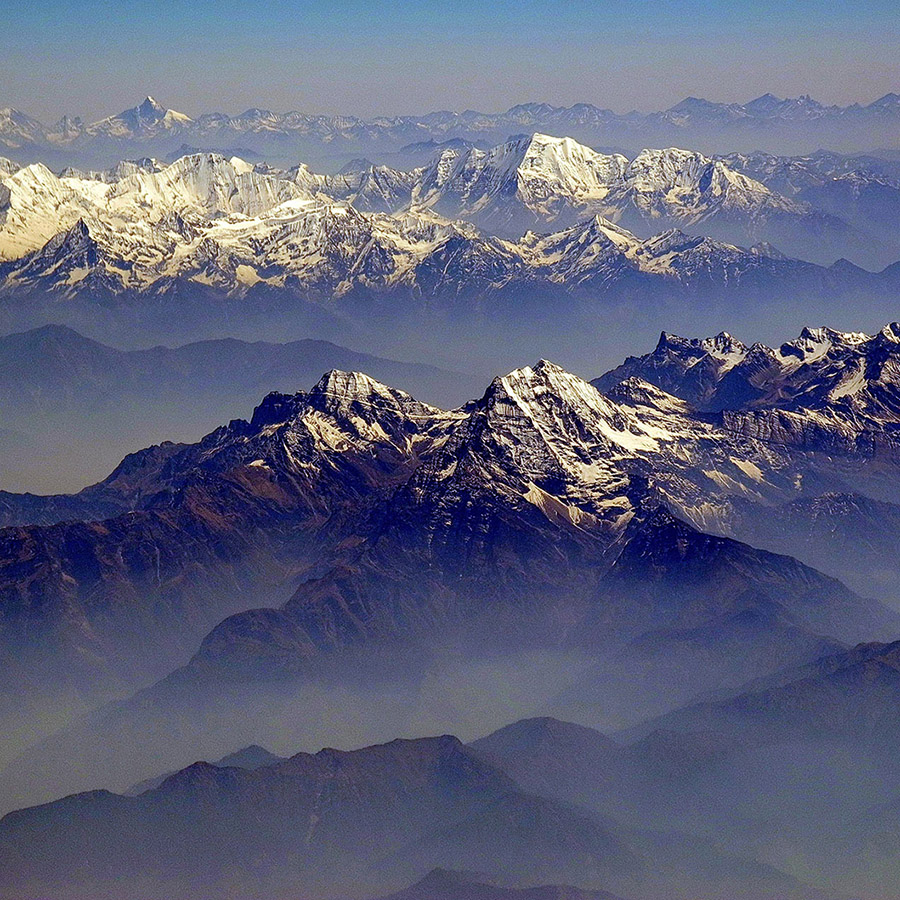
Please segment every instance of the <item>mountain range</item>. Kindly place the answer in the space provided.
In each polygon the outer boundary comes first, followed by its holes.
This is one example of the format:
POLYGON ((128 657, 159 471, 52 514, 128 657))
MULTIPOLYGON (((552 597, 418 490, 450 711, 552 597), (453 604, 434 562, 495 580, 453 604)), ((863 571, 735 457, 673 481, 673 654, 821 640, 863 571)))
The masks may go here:
POLYGON ((593 383, 602 391, 615 392, 617 386, 637 377, 675 395, 730 430, 799 450, 832 448, 839 458, 849 452, 875 471, 885 464, 885 473, 868 482, 862 490, 854 490, 855 468, 842 464, 844 486, 794 500, 760 514, 749 507, 732 522, 732 533, 758 546, 787 551, 844 580, 865 593, 887 598, 900 598, 900 577, 889 561, 899 538, 900 499, 887 474, 894 465, 900 410, 897 325, 890 325, 874 336, 826 329, 804 329, 799 338, 774 349, 759 343, 748 346, 726 333, 707 339, 685 339, 664 333, 652 353, 631 358, 593 383))
MULTIPOLYGON (((873 337, 812 330, 770 354, 772 387, 764 402, 718 410, 668 381, 670 393, 635 373, 634 359, 595 387, 546 361, 495 379, 480 399, 445 412, 360 374, 331 372, 308 393, 268 395, 248 421, 235 420, 193 445, 165 444, 131 455, 105 480, 73 497, 4 496, 0 590, 3 596, 4 718, 10 739, 4 792, 35 783, 38 797, 93 782, 100 772, 120 788, 181 764, 200 747, 215 758, 244 743, 301 746, 336 733, 325 712, 334 703, 353 712, 338 729, 346 742, 449 728, 471 733, 505 713, 551 708, 607 728, 626 725, 690 699, 867 640, 894 636, 898 614, 791 558, 753 547, 767 522, 792 533, 791 549, 842 577, 855 574, 865 594, 871 586, 828 530, 832 497, 853 497, 858 508, 896 508, 896 325, 873 337), (26 748, 73 714, 152 683, 156 685, 99 711, 24 753, 26 748), (823 510, 816 544, 783 512, 814 504, 823 510), (480 701, 469 708, 457 698, 477 682, 480 701), (862 377, 852 374, 850 351, 869 366, 862 377), (185 722, 177 738, 162 722, 185 722)), ((696 343, 665 336, 660 345, 688 348, 683 355, 738 372, 751 351, 727 336, 696 343)), ((887 558, 887 585, 898 578, 887 558)), ((865 522, 848 515, 842 528, 865 522)))
MULTIPOLYGON (((473 868, 485 875, 464 880, 443 871, 432 874, 396 897, 497 896, 512 900, 521 894, 504 886, 566 878, 599 888, 602 884, 629 884, 647 898, 686 897, 701 889, 711 897, 810 898, 825 896, 751 857, 730 855, 701 840, 669 832, 645 834, 584 810, 523 790, 511 777, 452 736, 413 740, 399 740, 350 752, 327 749, 251 770, 197 762, 137 796, 125 797, 101 790, 79 795, 49 805, 8 814, 0 823, 0 875, 11 900, 38 890, 44 897, 194 897, 247 896, 248 890, 274 896, 365 896, 365 891, 411 880, 429 869, 473 868), (39 852, 32 837, 39 828, 43 836, 39 852)), ((543 888, 522 897, 570 897, 615 900, 610 892, 543 888)))
MULTIPOLYGON (((825 212, 796 197, 784 196, 734 166, 746 158, 719 159, 677 149, 643 151, 630 160, 620 154, 601 154, 570 139, 531 133, 488 150, 456 146, 438 148, 428 165, 405 172, 376 165, 334 176, 315 175, 303 164, 284 171, 214 154, 191 154, 168 164, 146 159, 102 172, 64 171, 60 178, 40 163, 10 170, 3 178, 3 226, 0 256, 8 261, 25 258, 82 221, 102 253, 120 259, 118 282, 138 288, 193 267, 186 260, 166 272, 160 254, 176 252, 172 241, 209 247, 245 240, 261 228, 267 233, 330 211, 333 217, 345 211, 348 202, 361 216, 350 223, 381 223, 381 230, 399 231, 413 241, 439 243, 461 229, 437 231, 429 209, 450 220, 467 220, 500 237, 516 241, 529 229, 544 231, 569 227, 597 215, 642 232, 644 239, 667 224, 736 243, 771 242, 788 252, 823 263, 883 243, 884 253, 897 251, 875 217, 867 230, 856 230, 841 217, 836 198, 830 204, 838 213, 825 212), (148 246, 137 260, 133 244, 139 234, 148 246), (125 230, 111 246, 112 230, 125 230)), ((261 280, 259 258, 241 260, 253 270, 237 280, 248 286, 261 280)), ((893 180, 867 172, 887 193, 899 188, 893 180)), ((229 292, 235 288, 235 271, 219 280, 229 292)), ((268 264, 279 264, 272 245, 264 247, 268 264)), ((857 192, 854 217, 859 220, 861 199, 857 192)))
POLYGON ((358 896, 430 873, 385 900, 615 900, 619 897, 826 900, 852 896, 884 900, 895 890, 895 804, 878 803, 879 792, 898 777, 890 749, 897 735, 895 645, 863 645, 745 687, 726 699, 685 707, 630 734, 608 736, 587 727, 547 717, 519 720, 467 745, 452 736, 395 741, 348 752, 331 749, 262 759, 253 747, 213 764, 199 761, 124 796, 99 789, 7 815, 0 821, 0 874, 8 897, 154 897, 281 896, 358 896), (556 878, 582 884, 582 888, 548 886, 556 878))
MULTIPOLYGON (((547 898, 886 900, 896 895, 898 650, 897 494, 900 324, 871 335, 811 327, 779 347, 744 343, 726 333, 699 340, 663 333, 656 346, 590 383, 545 360, 494 378, 478 398, 446 411, 358 372, 331 370, 306 392, 267 394, 248 420, 234 419, 195 443, 165 443, 128 455, 106 479, 72 496, 2 495, 0 541, 0 719, 5 735, 0 783, 0 882, 7 897, 252 897, 547 898)), ((33 403, 109 381, 108 368, 139 381, 146 367, 194 378, 223 347, 118 352, 56 327, 6 339, 11 360, 30 347, 45 367, 30 373, 33 403)), ((258 347, 234 342, 226 349, 254 369, 262 357, 286 372, 349 351, 321 345, 258 347)), ((428 381, 443 374, 368 356, 365 364, 428 381)))
POLYGON ((123 147, 140 155, 166 155, 183 143, 219 150, 240 145, 275 161, 303 156, 342 163, 355 156, 394 153, 411 144, 452 139, 499 141, 526 130, 569 134, 582 142, 633 146, 653 142, 683 142, 686 136, 714 152, 758 150, 808 152, 824 147, 835 151, 869 151, 896 143, 900 96, 890 93, 867 105, 826 106, 808 97, 781 99, 768 93, 745 104, 713 102, 691 96, 667 110, 646 114, 635 112, 619 114, 583 102, 567 108, 541 103, 525 103, 498 114, 440 111, 418 116, 382 117, 366 120, 351 116, 309 115, 297 112, 278 113, 254 107, 238 115, 211 113, 194 117, 166 108, 150 96, 137 106, 91 124, 67 115, 50 127, 13 108, 0 109, 0 146, 22 161, 70 159, 107 166, 120 157, 123 147))
POLYGON ((766 94, 743 104, 689 97, 666 111, 617 113, 586 103, 372 118, 260 110, 187 116, 152 99, 93 123, 69 116, 50 126, 10 107, 0 115, 0 900, 897 900, 900 889, 900 385, 900 95, 842 107, 766 94))
POLYGON ((900 283, 900 95, 845 107, 765 95, 742 105, 688 98, 665 112, 619 114, 587 104, 364 118, 264 111, 187 116, 152 99, 94 123, 68 117, 49 127, 15 109, 0 109, 0 762, 0 900, 895 900, 900 890, 900 329, 895 309, 900 283))
POLYGON ((192 154, 167 165, 151 160, 120 164, 111 172, 55 174, 41 164, 28 165, 0 178, 0 317, 10 331, 61 320, 92 334, 120 333, 130 342, 156 334, 167 340, 243 332, 272 335, 287 327, 332 338, 352 330, 358 338, 388 348, 403 334, 431 354, 447 340, 460 354, 478 352, 478 333, 493 324, 493 357, 503 342, 517 347, 534 342, 539 329, 543 344, 566 346, 571 329, 593 328, 601 312, 623 323, 687 315, 702 324, 720 316, 724 305, 735 320, 754 320, 762 309, 780 322, 810 309, 841 310, 849 302, 879 314, 895 297, 899 275, 896 264, 874 273, 841 260, 826 267, 788 257, 764 239, 773 237, 825 259, 860 244, 883 257, 893 231, 880 229, 881 241, 834 216, 776 192, 716 159, 681 150, 645 151, 633 159, 598 153, 571 140, 532 135, 486 150, 459 147, 441 150, 429 165, 406 173, 379 167, 333 176, 316 175, 303 164, 287 171, 211 154, 192 154), (789 307, 780 301, 786 290, 793 296, 789 307), (652 235, 659 225, 678 225, 652 235), (732 241, 755 241, 749 249, 732 241))
POLYGON ((900 166, 897 161, 868 156, 846 156, 822 151, 805 157, 780 156, 766 153, 732 154, 722 157, 725 164, 763 183, 771 189, 786 196, 810 203, 813 207, 841 218, 857 229, 871 232, 890 227, 897 219, 900 166))

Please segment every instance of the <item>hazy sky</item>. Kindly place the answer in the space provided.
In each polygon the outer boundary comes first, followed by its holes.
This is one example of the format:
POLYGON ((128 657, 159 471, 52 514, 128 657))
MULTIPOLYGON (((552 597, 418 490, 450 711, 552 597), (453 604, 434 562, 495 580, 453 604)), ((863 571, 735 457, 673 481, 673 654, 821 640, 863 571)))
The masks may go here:
POLYGON ((192 114, 215 110, 236 113, 250 106, 363 115, 410 113, 442 108, 500 110, 518 102, 536 100, 564 104, 583 101, 618 110, 664 108, 691 94, 718 100, 746 100, 768 91, 791 97, 806 92, 827 103, 868 102, 900 86, 900 15, 897 0, 758 0, 703 2, 696 0, 560 0, 397 2, 377 0, 239 2, 222 0, 8 0, 0 28, 0 106, 12 105, 49 122, 65 112, 94 119, 133 105, 149 92, 165 105, 192 114))

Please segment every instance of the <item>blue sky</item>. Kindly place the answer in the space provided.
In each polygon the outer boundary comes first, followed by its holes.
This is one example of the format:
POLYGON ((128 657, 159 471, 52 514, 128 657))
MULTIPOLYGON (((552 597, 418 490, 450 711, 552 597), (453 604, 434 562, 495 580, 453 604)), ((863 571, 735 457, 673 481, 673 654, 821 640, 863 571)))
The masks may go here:
POLYGON ((769 90, 783 96, 809 93, 826 102, 869 101, 900 86, 900 15, 896 1, 846 2, 747 0, 743 3, 666 0, 474 2, 470 0, 413 3, 378 0, 333 2, 134 0, 9 0, 0 37, 0 105, 10 104, 47 120, 66 112, 94 118, 132 105, 149 92, 166 105, 192 114, 213 109, 236 113, 249 106, 369 115, 419 112, 441 108, 498 110, 530 99, 566 104, 583 100, 618 110, 663 108, 690 94, 721 100, 745 100, 769 90))

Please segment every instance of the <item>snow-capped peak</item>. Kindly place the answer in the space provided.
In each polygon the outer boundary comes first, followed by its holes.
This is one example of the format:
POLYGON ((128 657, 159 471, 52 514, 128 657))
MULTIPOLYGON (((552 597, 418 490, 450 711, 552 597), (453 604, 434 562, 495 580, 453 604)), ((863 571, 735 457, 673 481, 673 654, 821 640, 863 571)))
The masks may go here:
POLYGON ((532 177, 544 179, 552 183, 563 184, 576 193, 597 193, 608 187, 611 182, 620 177, 627 161, 625 157, 617 154, 609 155, 598 153, 568 137, 558 138, 536 132, 526 141, 518 169, 520 180, 532 177))
POLYGON ((416 205, 431 206, 442 212, 463 217, 475 215, 487 222, 492 221, 501 231, 522 232, 520 224, 554 221, 575 210, 587 210, 590 204, 598 202, 608 193, 610 184, 620 177, 627 163, 626 157, 600 154, 570 138, 558 138, 537 133, 520 136, 486 151, 477 148, 444 150, 424 171, 420 182, 413 191, 412 200, 416 205))
POLYGON ((569 446, 565 453, 571 453, 573 441, 575 452, 599 439, 608 440, 622 448, 650 450, 656 446, 656 441, 639 422, 581 378, 546 360, 541 360, 536 365, 523 367, 495 379, 482 401, 490 417, 497 418, 508 428, 518 419, 525 421, 552 447, 560 446, 563 434, 569 446))
POLYGON ((781 345, 777 350, 758 343, 749 348, 725 333, 701 341, 663 334, 655 350, 643 357, 634 357, 596 381, 597 386, 611 395, 613 387, 629 377, 640 376, 702 409, 753 411, 775 408, 782 411, 816 411, 816 426, 830 428, 842 440, 853 441, 860 428, 872 431, 895 430, 900 419, 900 324, 892 323, 873 336, 858 332, 842 332, 827 328, 805 327, 797 338, 781 345))
MULTIPOLYGON (((675 147, 643 150, 631 161, 619 154, 602 154, 568 137, 556 137, 539 132, 521 135, 488 150, 457 147, 443 149, 423 171, 410 193, 413 205, 434 207, 446 216, 467 218, 504 237, 517 238, 524 230, 543 230, 541 226, 561 227, 597 213, 615 222, 664 218, 691 226, 715 217, 733 223, 740 218, 748 227, 771 216, 801 220, 811 212, 805 204, 787 199, 720 159, 675 147)), ((773 255, 761 246, 760 255, 773 255)))
POLYGON ((745 357, 749 350, 747 346, 727 332, 723 331, 714 337, 703 340, 701 345, 709 354, 733 365, 739 362, 745 357))
POLYGON ((405 392, 382 383, 363 373, 331 370, 313 387, 307 396, 310 407, 326 413, 341 423, 344 428, 360 435, 368 434, 405 442, 423 427, 427 427, 436 419, 446 415, 440 410, 418 401, 405 392))
POLYGON ((167 110, 152 97, 148 95, 144 100, 137 108, 140 114, 148 118, 155 115, 157 116, 164 115, 167 110))
POLYGON ((84 127, 84 133, 94 137, 103 136, 121 139, 152 135, 158 132, 164 133, 184 129, 194 121, 186 114, 165 108, 152 97, 148 95, 141 103, 116 115, 108 117, 84 127))
POLYGON ((348 372, 335 369, 326 373, 310 391, 310 396, 316 397, 321 396, 340 401, 374 403, 384 401, 394 402, 398 401, 403 402, 412 401, 411 397, 404 392, 390 387, 361 372, 348 372))
POLYGON ((782 357, 797 357, 804 363, 809 363, 819 359, 826 355, 833 346, 855 346, 870 340, 869 336, 863 333, 843 333, 824 327, 806 327, 802 328, 799 338, 781 345, 778 351, 782 357))
POLYGON ((646 214, 680 217, 690 221, 699 221, 720 210, 741 210, 748 213, 771 208, 794 213, 800 212, 801 206, 775 194, 762 184, 732 169, 721 160, 712 159, 698 152, 673 148, 660 150, 644 149, 628 165, 619 193, 646 214))
POLYGON ((691 367, 699 360, 704 358, 715 361, 715 369, 719 377, 744 360, 751 349, 727 332, 722 332, 712 337, 701 339, 685 338, 663 331, 652 356, 659 360, 680 359, 686 368, 691 367))

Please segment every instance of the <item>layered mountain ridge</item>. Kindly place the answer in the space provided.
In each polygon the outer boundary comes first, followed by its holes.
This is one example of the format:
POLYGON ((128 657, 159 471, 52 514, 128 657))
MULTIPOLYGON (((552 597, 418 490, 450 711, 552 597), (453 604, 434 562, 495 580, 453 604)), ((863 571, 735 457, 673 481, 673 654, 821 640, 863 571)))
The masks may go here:
POLYGON ((719 104, 691 97, 664 113, 618 115, 595 107, 524 104, 499 115, 448 112, 373 120, 253 110, 191 118, 153 100, 91 124, 67 117, 50 128, 14 110, 1 110, 0 231, 0 329, 0 365, 0 450, 4 467, 27 454, 35 471, 51 441, 71 456, 84 438, 100 444, 132 415, 148 428, 168 409, 172 440, 106 446, 105 478, 73 494, 0 493, 0 890, 3 900, 289 900, 849 900, 893 900, 900 892, 900 715, 900 322, 870 333, 801 326, 809 314, 856 326, 885 321, 900 284, 898 232, 900 165, 859 151, 896 144, 900 99, 892 93, 867 106, 825 107, 808 97, 719 104), (215 338, 171 349, 148 344, 175 336, 215 338), (273 344, 301 331, 368 351, 312 340, 273 344))
POLYGON ((760 239, 780 236, 784 226, 802 243, 812 239, 820 250, 833 237, 846 244, 845 227, 702 155, 675 150, 644 152, 634 160, 600 154, 569 140, 535 135, 489 151, 445 149, 429 167, 406 174, 379 167, 348 175, 318 176, 304 166, 281 171, 211 154, 193 154, 166 165, 150 161, 119 166, 111 173, 57 175, 37 163, 2 176, 0 203, 0 294, 11 299, 29 295, 123 303, 142 295, 163 297, 188 289, 218 297, 274 291, 322 302, 365 294, 404 296, 419 304, 452 303, 475 307, 493 294, 555 289, 589 298, 653 293, 767 291, 779 284, 806 293, 889 289, 896 277, 891 268, 878 275, 845 266, 822 268, 785 257, 760 239), (717 232, 725 241, 673 229, 641 239, 621 225, 676 224, 689 231, 717 232), (527 228, 563 227, 552 235, 521 234, 527 228), (466 218, 500 232, 500 237, 477 230, 466 218), (757 239, 749 251, 728 241, 757 239))
POLYGON ((837 150, 885 147, 896 137, 897 95, 890 93, 868 105, 826 106, 808 97, 781 99, 768 94, 744 104, 720 103, 689 97, 664 112, 619 114, 583 102, 568 108, 539 103, 524 103, 498 114, 441 111, 419 116, 381 117, 366 121, 354 116, 326 116, 252 108, 237 115, 214 113, 191 117, 167 108, 148 96, 138 106, 90 124, 68 115, 50 127, 11 107, 0 111, 0 140, 9 150, 26 156, 56 150, 97 160, 126 143, 158 153, 184 142, 231 146, 236 140, 271 153, 299 146, 322 153, 325 147, 355 155, 396 150, 413 141, 460 139, 496 139, 525 130, 569 133, 581 141, 605 143, 690 135, 706 142, 729 142, 720 149, 777 150, 787 147, 808 151, 822 146, 837 150))
POLYGON ((791 877, 745 856, 723 853, 710 844, 676 833, 647 835, 580 808, 527 792, 503 771, 450 735, 393 742, 348 752, 326 749, 250 770, 197 762, 137 796, 124 797, 103 790, 77 795, 47 806, 10 813, 0 821, 0 874, 14 899, 37 887, 46 897, 133 896, 125 882, 141 883, 141 897, 215 897, 224 890, 239 898, 260 887, 278 896, 361 896, 398 885, 436 866, 440 868, 397 898, 495 897, 516 900, 517 896, 616 900, 602 885, 628 886, 642 897, 689 896, 692 890, 706 890, 714 898, 736 889, 738 896, 813 898, 817 894, 791 877), (563 877, 596 890, 535 888, 523 893, 502 886, 545 883, 563 877), (482 873, 465 882, 445 871, 466 866, 482 873), (43 854, 35 853, 30 837, 38 827, 44 835, 43 854))
POLYGON ((797 339, 774 349, 759 342, 748 347, 725 332, 713 338, 687 340, 663 333, 654 351, 640 358, 633 357, 595 382, 601 390, 615 390, 614 385, 637 376, 674 393, 699 410, 712 413, 730 430, 797 447, 854 446, 868 456, 893 455, 900 415, 900 399, 897 388, 900 359, 900 327, 895 322, 874 335, 840 332, 826 328, 805 328, 797 339), (865 433, 864 445, 856 444, 865 433))
MULTIPOLYGON (((3 497, 17 525, 0 530, 0 643, 7 752, 0 775, 2 803, 13 811, 0 822, 0 873, 12 896, 121 896, 139 882, 146 897, 252 895, 250 881, 274 894, 368 896, 387 893, 433 869, 475 865, 487 885, 566 883, 640 900, 695 896, 830 900, 863 885, 866 900, 889 896, 852 861, 855 847, 892 864, 878 840, 893 827, 889 805, 870 826, 855 824, 895 778, 897 613, 807 565, 817 550, 788 519, 812 508, 827 530, 851 509, 889 524, 896 500, 898 325, 870 335, 812 328, 776 349, 746 345, 727 333, 700 340, 663 334, 656 349, 591 384, 545 359, 494 378, 479 398, 445 411, 359 372, 331 370, 308 392, 268 394, 247 420, 235 419, 194 444, 164 444, 130 455, 107 479, 73 498, 3 497), (467 740, 525 716, 530 718, 468 746, 449 736, 396 741, 396 735, 458 733, 467 740), (840 772, 830 817, 823 815, 819 785, 840 772), (758 539, 787 528, 793 559, 758 539), (675 834, 663 820, 677 807, 686 830, 675 834), (41 807, 30 804, 85 790, 41 807)), ((832 542, 824 567, 832 576, 843 555, 832 542)))
MULTIPOLYGON (((193 445, 162 445, 129 456, 109 478, 75 498, 3 498, 7 513, 23 524, 3 531, 2 581, 10 722, 54 702, 60 691, 87 706, 164 675, 200 645, 190 662, 138 700, 113 707, 15 765, 61 767, 64 785, 79 757, 66 742, 100 741, 117 753, 97 752, 127 785, 145 777, 131 755, 153 745, 158 715, 191 717, 181 706, 227 704, 220 685, 261 685, 260 692, 325 690, 351 672, 369 672, 363 683, 416 683, 428 669, 457 665, 454 647, 466 646, 467 657, 568 656, 585 678, 557 686, 573 692, 562 704, 611 723, 660 709, 658 689, 678 672, 679 697, 746 679, 863 639, 892 636, 896 615, 796 561, 738 543, 751 518, 852 485, 866 491, 897 465, 890 419, 845 418, 843 441, 792 443, 693 410, 687 402, 633 376, 605 393, 544 360, 495 379, 481 398, 451 412, 436 409, 358 373, 329 372, 309 393, 267 396, 248 421, 235 420, 193 445), (639 676, 648 657, 658 663, 639 676), (870 453, 874 436, 884 449, 870 453)), ((270 741, 270 734, 246 734, 252 718, 241 701, 227 728, 229 742, 270 741)), ((170 741, 154 750, 177 765, 184 747, 170 741)), ((295 740, 314 740, 319 724, 303 721, 295 740)), ((225 740, 216 727, 190 740, 225 740)), ((459 714, 437 705, 428 714, 451 716, 459 714)))

